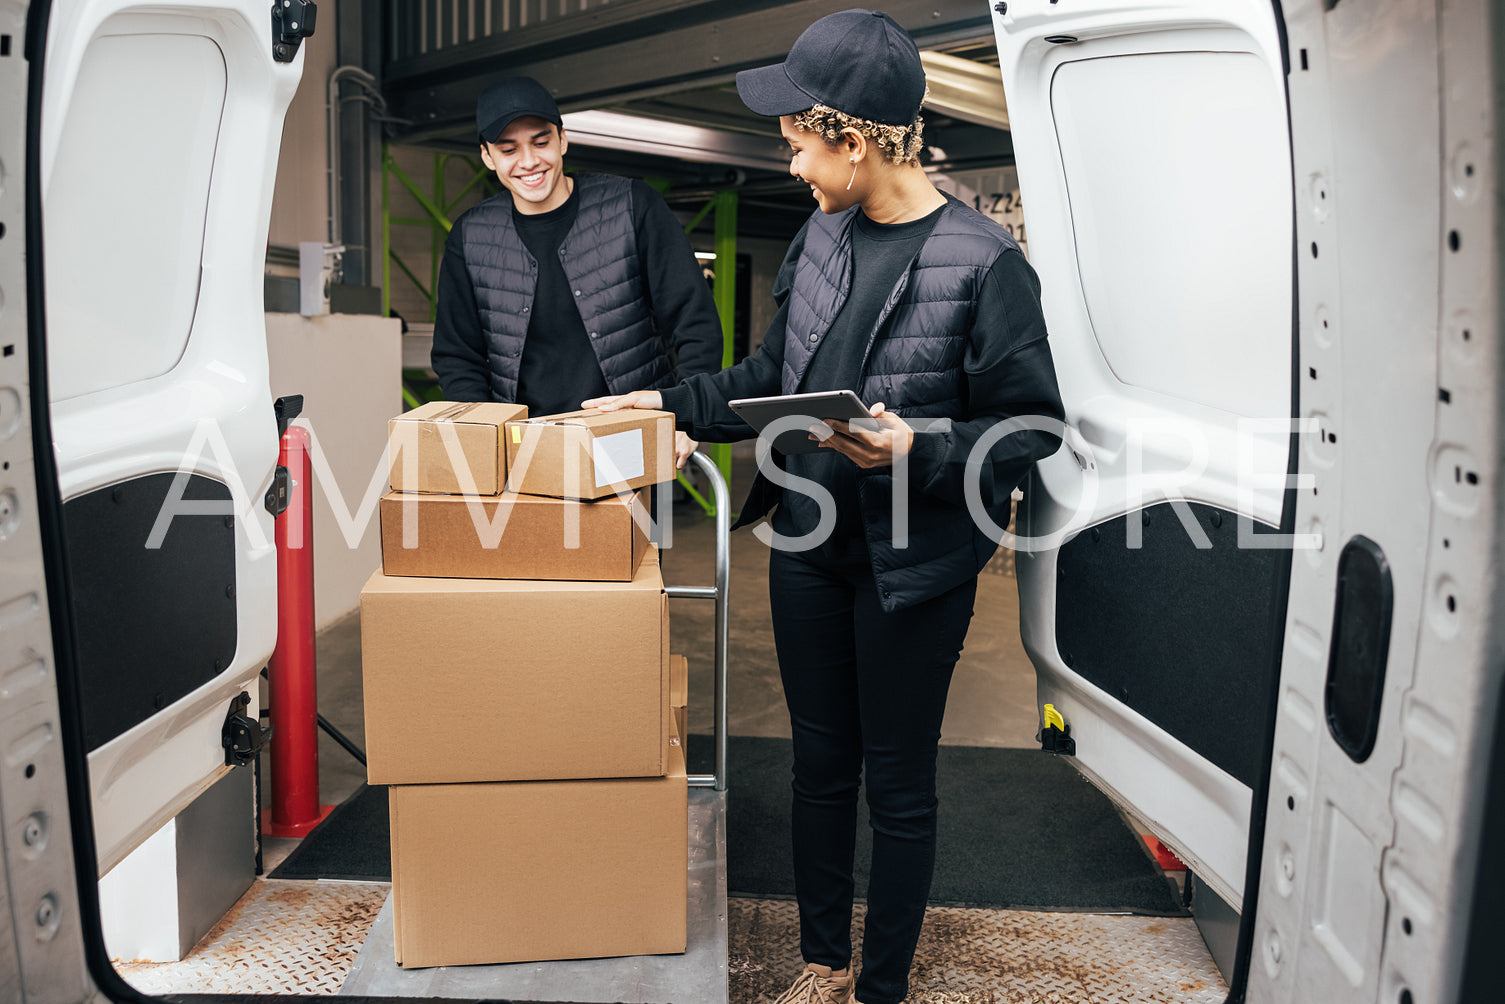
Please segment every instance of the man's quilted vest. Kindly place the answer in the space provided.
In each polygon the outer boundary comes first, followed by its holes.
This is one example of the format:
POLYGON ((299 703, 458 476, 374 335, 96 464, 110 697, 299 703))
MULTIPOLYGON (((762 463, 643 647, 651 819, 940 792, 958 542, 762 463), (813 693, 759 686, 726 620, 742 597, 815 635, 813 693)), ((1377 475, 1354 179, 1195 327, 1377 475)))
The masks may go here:
MULTIPOLYGON (((965 419, 963 365, 980 286, 999 255, 1018 246, 1001 226, 952 198, 929 236, 890 294, 868 336, 858 394, 868 404, 881 401, 900 417, 965 419)), ((975 525, 965 508, 909 488, 908 546, 894 547, 891 468, 861 472, 858 490, 864 527, 882 605, 891 611, 936 596, 974 576, 995 552, 997 544, 975 525)), ((813 357, 847 298, 851 282, 851 233, 856 207, 835 215, 813 214, 793 279, 783 355, 782 393, 795 393, 813 357)), ((1006 526, 1008 500, 991 517, 1006 526)))
MULTIPOLYGON (((576 302, 609 390, 615 394, 637 389, 658 389, 674 383, 668 355, 654 326, 645 297, 634 232, 630 181, 618 177, 587 174, 573 176, 579 203, 577 219, 561 243, 558 254, 572 289, 581 291, 576 302)), ((537 263, 524 244, 513 222, 513 198, 505 191, 473 208, 467 215, 464 233, 464 256, 475 293, 481 325, 486 333, 491 386, 497 400, 515 400, 522 352, 529 325, 538 275, 537 263)))

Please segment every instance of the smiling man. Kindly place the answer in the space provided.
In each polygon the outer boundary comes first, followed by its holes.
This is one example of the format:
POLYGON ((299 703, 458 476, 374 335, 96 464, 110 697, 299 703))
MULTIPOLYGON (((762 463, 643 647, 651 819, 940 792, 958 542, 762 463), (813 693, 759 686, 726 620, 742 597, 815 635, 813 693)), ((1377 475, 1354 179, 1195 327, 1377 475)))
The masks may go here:
MULTIPOLYGON (((574 410, 586 399, 645 387, 668 388, 687 376, 720 370, 722 331, 709 290, 682 228, 660 196, 643 182, 601 174, 566 175, 562 161, 569 144, 558 108, 545 88, 530 77, 509 77, 490 85, 477 100, 477 124, 482 159, 504 189, 460 216, 449 233, 442 265, 431 362, 449 401, 517 401, 539 415, 574 410)), ((681 433, 675 442, 681 466, 695 444, 681 433)))

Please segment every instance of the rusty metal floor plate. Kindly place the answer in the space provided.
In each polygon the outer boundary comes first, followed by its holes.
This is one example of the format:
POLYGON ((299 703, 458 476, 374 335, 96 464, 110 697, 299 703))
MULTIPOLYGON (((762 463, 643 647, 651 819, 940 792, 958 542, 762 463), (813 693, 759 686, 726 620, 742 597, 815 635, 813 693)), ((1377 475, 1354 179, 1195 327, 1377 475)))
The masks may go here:
MULTIPOLYGON (((935 907, 928 909, 912 970, 908 1004, 1195 1004, 1221 1004, 1228 991, 1192 919, 1010 911, 935 907)), ((736 898, 729 900, 729 975, 731 1004, 768 1004, 787 988, 803 966, 798 951, 798 912, 794 902, 736 898)), ((859 905, 854 912, 853 943, 860 946, 864 909, 859 905)))
MULTIPOLYGON (((911 979, 910 1004, 1222 1004, 1227 991, 1192 919, 944 908, 930 908, 922 931, 911 979)), ((357 991, 404 992, 395 985, 357 986, 374 974, 352 972, 364 942, 382 940, 372 926, 391 889, 386 883, 259 881, 181 963, 116 963, 129 984, 146 993, 247 993, 326 995, 357 991)), ((718 983, 730 1004, 768 1004, 786 989, 800 969, 797 910, 793 901, 707 897, 709 907, 718 899, 725 922, 721 935, 709 956, 699 960, 700 976, 718 983)), ((550 966, 468 967, 448 972, 495 978, 506 969, 540 983, 529 994, 514 978, 506 988, 514 999, 535 996, 581 1000, 621 999, 636 988, 635 1000, 660 999, 641 995, 648 973, 640 967, 588 973, 568 972, 560 965, 552 980, 550 966)), ((474 986, 424 986, 434 996, 475 996, 474 986)), ((366 965, 391 957, 390 941, 366 945, 366 965)), ((854 943, 860 945, 864 910, 859 904, 854 915, 854 943)), ((421 970, 399 976, 444 974, 444 970, 421 970)))
POLYGON ((116 969, 127 982, 142 993, 246 993, 337 995, 391 886, 381 883, 311 882, 259 880, 182 961, 173 963, 134 963, 115 959, 116 969))

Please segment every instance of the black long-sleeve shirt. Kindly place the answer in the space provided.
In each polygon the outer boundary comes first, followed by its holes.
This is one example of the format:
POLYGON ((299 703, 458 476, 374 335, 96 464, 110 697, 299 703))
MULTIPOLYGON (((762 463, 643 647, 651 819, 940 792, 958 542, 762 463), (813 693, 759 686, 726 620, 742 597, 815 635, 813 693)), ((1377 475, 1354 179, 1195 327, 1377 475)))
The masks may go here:
MULTIPOLYGON (((528 406, 533 414, 550 414, 577 409, 582 400, 608 392, 558 255, 558 248, 576 220, 579 204, 578 187, 561 208, 542 214, 513 213, 519 236, 537 261, 539 274, 520 366, 517 402, 528 406)), ((679 222, 653 188, 635 179, 632 184, 633 226, 645 296, 656 329, 674 363, 676 380, 721 369, 723 335, 704 276, 679 222)), ((447 238, 440 273, 432 363, 448 401, 491 401, 486 340, 464 256, 464 218, 460 217, 447 238)), ((505 192, 495 198, 512 198, 505 192)))
MULTIPOLYGON (((909 455, 911 488, 959 506, 966 506, 967 458, 983 435, 998 423, 1017 416, 1039 416, 1061 421, 1064 415, 1040 303, 1038 277, 1020 252, 1010 249, 999 256, 980 285, 974 317, 963 359, 963 412, 945 432, 916 433, 909 455)), ((717 443, 752 438, 757 434, 727 406, 727 400, 780 394, 784 343, 793 274, 804 244, 803 229, 790 247, 774 284, 774 296, 779 308, 759 351, 739 364, 713 374, 696 377, 662 392, 665 409, 675 413, 678 427, 695 438, 717 443)), ((980 483, 982 502, 990 507, 1004 501, 1038 457, 1052 452, 1060 441, 1045 432, 1024 432, 1005 437, 989 448, 980 483)))

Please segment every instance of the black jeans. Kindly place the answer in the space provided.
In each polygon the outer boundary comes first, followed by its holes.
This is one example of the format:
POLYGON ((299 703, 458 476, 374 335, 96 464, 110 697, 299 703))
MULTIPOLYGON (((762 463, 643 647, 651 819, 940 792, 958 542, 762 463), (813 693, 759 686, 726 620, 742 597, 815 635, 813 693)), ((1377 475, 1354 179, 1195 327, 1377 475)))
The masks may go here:
POLYGON ((794 762, 792 817, 794 870, 801 923, 801 950, 805 961, 843 969, 852 959, 850 934, 857 794, 864 763, 873 848, 861 972, 856 995, 866 1004, 900 1004, 906 995, 909 971, 924 914, 934 867, 936 823, 935 762, 947 690, 973 612, 976 578, 936 598, 886 615, 881 609, 865 544, 859 540, 846 547, 828 547, 798 554, 772 551, 769 572, 773 628, 793 734, 794 762))

